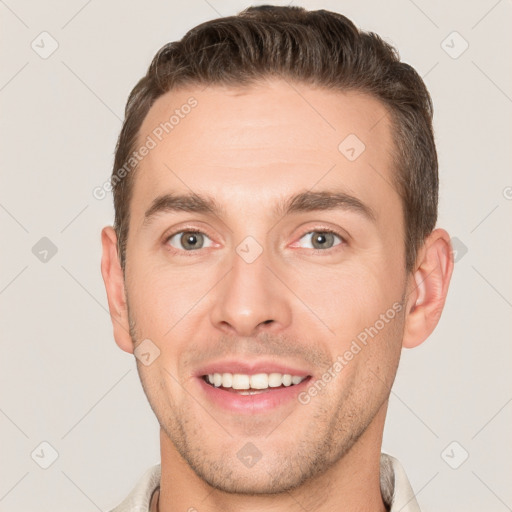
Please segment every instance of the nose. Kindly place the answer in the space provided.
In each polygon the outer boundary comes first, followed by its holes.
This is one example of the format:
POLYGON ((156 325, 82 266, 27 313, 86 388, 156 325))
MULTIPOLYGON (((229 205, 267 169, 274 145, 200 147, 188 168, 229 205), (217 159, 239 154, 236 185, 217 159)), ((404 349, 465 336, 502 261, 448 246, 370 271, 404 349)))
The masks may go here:
POLYGON ((241 336, 254 336, 263 330, 270 332, 277 332, 289 326, 292 318, 290 292, 276 276, 280 269, 271 267, 265 251, 257 259, 249 263, 237 253, 233 254, 231 270, 219 285, 215 302, 211 312, 211 320, 215 327, 227 334, 241 336))

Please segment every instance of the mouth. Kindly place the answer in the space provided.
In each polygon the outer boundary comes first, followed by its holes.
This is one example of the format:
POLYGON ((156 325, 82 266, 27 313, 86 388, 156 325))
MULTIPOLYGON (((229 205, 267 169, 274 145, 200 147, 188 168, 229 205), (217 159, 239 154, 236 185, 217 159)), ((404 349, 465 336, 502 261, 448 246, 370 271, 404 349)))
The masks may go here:
POLYGON ((246 373, 233 373, 222 371, 215 372, 213 368, 207 373, 200 373, 195 381, 199 384, 199 389, 208 404, 230 414, 243 415, 270 414, 277 413, 280 407, 295 408, 301 405, 298 399, 300 392, 305 390, 313 378, 311 375, 303 375, 292 373, 279 373, 275 371, 270 373, 256 372, 245 369, 246 373))
POLYGON ((244 374, 240 373, 211 373, 202 376, 202 379, 210 386, 226 392, 236 393, 238 395, 244 396, 261 394, 285 388, 291 388, 297 386, 303 382, 310 379, 310 376, 304 376, 273 372, 269 373, 244 374))

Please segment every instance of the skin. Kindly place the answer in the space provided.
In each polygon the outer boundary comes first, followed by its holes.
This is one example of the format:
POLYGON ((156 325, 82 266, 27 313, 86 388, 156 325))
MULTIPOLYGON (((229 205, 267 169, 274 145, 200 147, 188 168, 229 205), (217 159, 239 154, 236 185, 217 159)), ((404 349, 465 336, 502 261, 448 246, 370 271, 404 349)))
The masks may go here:
POLYGON ((139 164, 132 196, 125 277, 120 267, 114 230, 109 225, 102 230, 102 269, 117 345, 130 354, 147 337, 160 349, 160 356, 147 366, 136 360, 143 387, 160 424, 162 474, 159 507, 160 512, 195 509, 202 511, 310 510, 323 511, 385 510, 379 488, 379 461, 386 410, 402 347, 416 347, 430 335, 441 316, 453 268, 449 235, 444 229, 434 229, 419 251, 414 271, 406 275, 402 202, 392 183, 391 132, 385 107, 377 100, 359 92, 340 93, 277 80, 246 87, 190 88, 169 92, 154 103, 140 130, 141 142, 192 95, 199 103, 139 164), (194 373, 203 363, 232 356, 251 361, 266 357, 306 370, 314 384, 357 336, 397 303, 403 308, 306 406, 294 400, 266 413, 240 415, 220 409, 202 393, 194 373), (358 198, 375 212, 375 223, 349 210, 317 210, 276 217, 272 209, 279 200, 306 190, 342 190, 358 198), (211 194, 223 209, 222 215, 170 211, 158 215, 145 227, 144 214, 157 196, 167 192, 184 193, 211 194), (356 134, 367 147, 352 163, 337 148, 347 134, 356 134), (179 237, 167 238, 186 229, 206 233, 205 247, 186 252, 179 237), (260 256, 250 264, 240 257, 235 248, 249 235, 263 248, 260 256), (250 469, 240 462, 236 454, 248 441, 255 445, 263 457, 250 469), (312 233, 328 228, 339 232, 344 240, 335 237, 315 252, 312 233))

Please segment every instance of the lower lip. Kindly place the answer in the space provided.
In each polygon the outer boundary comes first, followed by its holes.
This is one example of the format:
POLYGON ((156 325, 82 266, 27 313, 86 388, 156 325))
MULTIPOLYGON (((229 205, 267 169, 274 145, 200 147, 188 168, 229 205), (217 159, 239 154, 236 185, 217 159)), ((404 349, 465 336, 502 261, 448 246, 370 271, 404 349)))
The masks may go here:
POLYGON ((222 408, 229 411, 248 414, 268 412, 294 400, 297 400, 297 395, 306 388, 312 377, 308 377, 298 384, 286 387, 275 388, 271 388, 267 391, 251 395, 242 395, 236 392, 226 391, 219 387, 215 387, 207 383, 203 378, 198 377, 199 385, 209 401, 222 408))

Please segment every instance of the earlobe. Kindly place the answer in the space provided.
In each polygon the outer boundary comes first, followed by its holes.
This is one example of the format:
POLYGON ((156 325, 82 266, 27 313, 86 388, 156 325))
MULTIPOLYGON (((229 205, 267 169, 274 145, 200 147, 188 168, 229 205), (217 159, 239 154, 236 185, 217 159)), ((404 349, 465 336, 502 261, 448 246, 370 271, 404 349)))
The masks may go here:
POLYGON ((117 237, 115 231, 110 225, 103 229, 101 234, 102 250, 101 271, 106 290, 111 319, 113 325, 114 337, 117 344, 121 349, 129 353, 133 353, 133 343, 129 331, 129 321, 125 293, 124 278, 117 251, 117 237))
POLYGON ((408 294, 403 342, 403 347, 412 348, 417 346, 427 339, 439 322, 445 302, 454 265, 450 239, 448 233, 442 229, 435 229, 427 238, 423 246, 419 252, 416 269, 411 279, 408 294))

